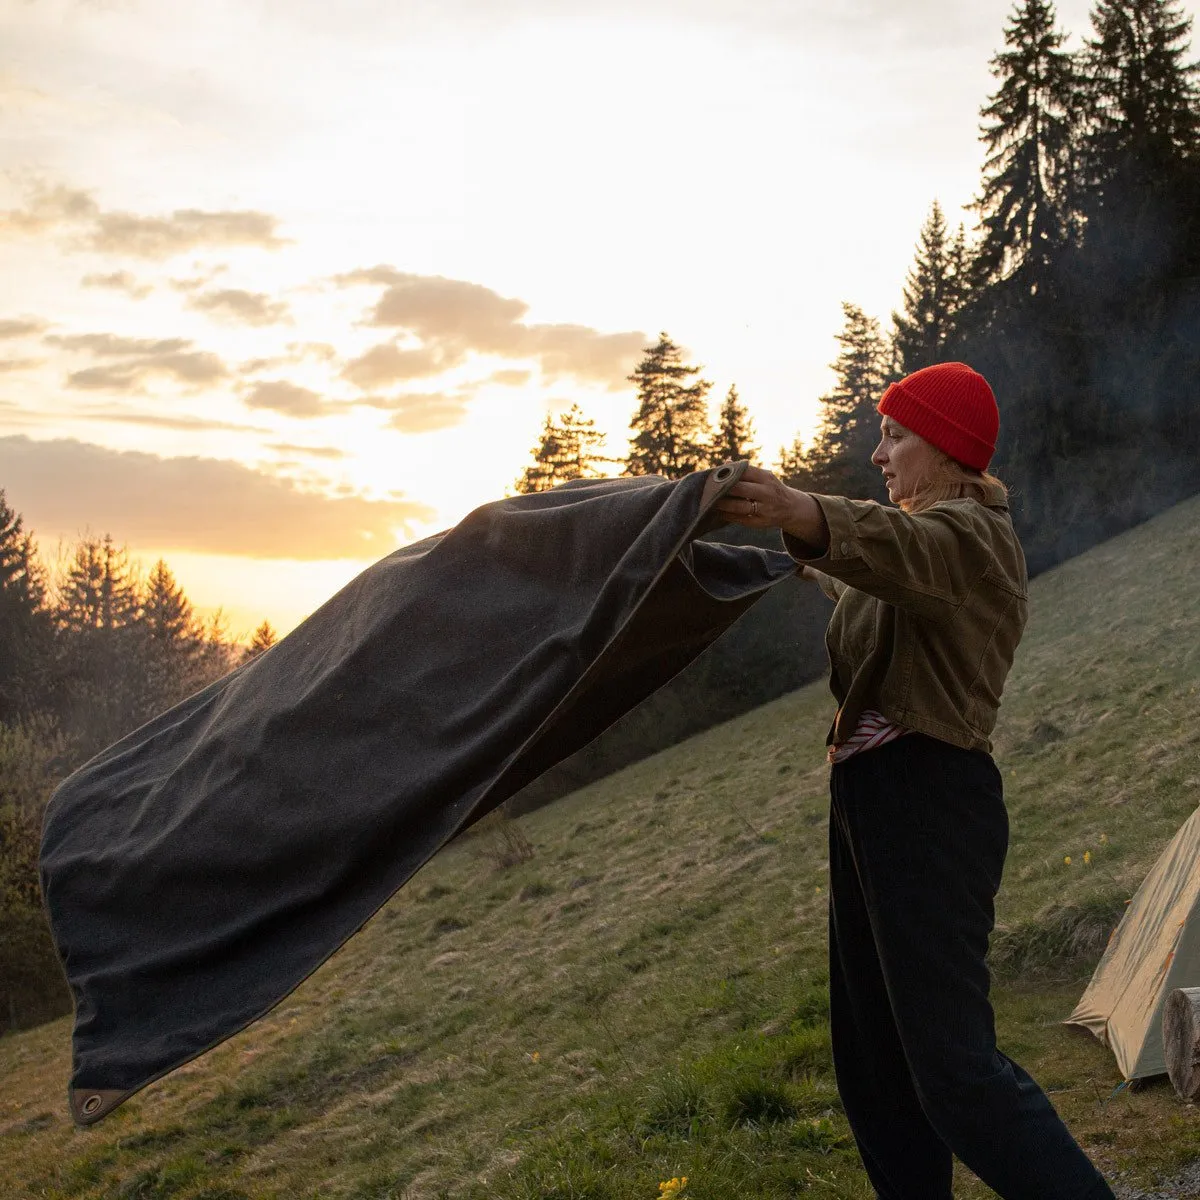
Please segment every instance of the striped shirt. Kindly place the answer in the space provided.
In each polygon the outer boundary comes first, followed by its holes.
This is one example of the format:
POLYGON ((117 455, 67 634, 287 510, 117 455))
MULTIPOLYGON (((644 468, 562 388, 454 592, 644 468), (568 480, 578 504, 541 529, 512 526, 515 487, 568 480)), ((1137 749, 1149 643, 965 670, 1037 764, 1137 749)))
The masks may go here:
POLYGON ((861 714, 853 733, 847 741, 829 746, 827 757, 830 763, 842 762, 856 754, 882 746, 912 731, 888 719, 876 710, 868 709, 861 714))

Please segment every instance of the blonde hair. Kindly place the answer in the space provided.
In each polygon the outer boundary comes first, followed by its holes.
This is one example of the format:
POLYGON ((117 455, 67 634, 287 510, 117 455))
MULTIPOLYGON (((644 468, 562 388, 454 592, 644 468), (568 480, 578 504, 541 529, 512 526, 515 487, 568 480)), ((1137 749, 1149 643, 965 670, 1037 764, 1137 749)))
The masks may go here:
POLYGON ((897 506, 908 513, 913 514, 922 512, 934 505, 948 500, 971 498, 983 503, 990 489, 998 486, 1007 498, 1007 488, 999 479, 987 472, 965 466, 934 446, 938 456, 938 463, 934 471, 913 496, 900 500, 897 506))

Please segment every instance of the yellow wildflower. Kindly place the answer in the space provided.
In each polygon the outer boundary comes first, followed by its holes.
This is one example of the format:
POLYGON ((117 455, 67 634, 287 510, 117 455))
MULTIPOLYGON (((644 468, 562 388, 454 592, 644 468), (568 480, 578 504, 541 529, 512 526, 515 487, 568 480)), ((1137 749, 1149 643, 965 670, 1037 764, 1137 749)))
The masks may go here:
POLYGON ((532 1062, 536 1063, 536 1062, 540 1061, 540 1052, 534 1050, 529 1056, 532 1062))
POLYGON ((660 1200, 675 1200, 686 1188, 688 1181, 687 1175, 680 1177, 674 1177, 670 1180, 659 1183, 660 1200))
POLYGON ((1090 864, 1092 860, 1090 849, 1084 852, 1083 860, 1085 864, 1090 864))
POLYGON ((1072 863, 1072 858, 1070 855, 1066 855, 1063 860, 1065 865, 1070 866, 1072 863))

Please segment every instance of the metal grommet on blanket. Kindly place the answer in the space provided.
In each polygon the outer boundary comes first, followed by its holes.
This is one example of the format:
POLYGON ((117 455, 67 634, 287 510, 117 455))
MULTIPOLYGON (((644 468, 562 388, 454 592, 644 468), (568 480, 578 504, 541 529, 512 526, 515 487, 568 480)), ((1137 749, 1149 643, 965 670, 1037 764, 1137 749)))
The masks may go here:
POLYGON ((79 1091, 69 1089, 69 1105, 72 1116, 78 1126, 87 1126, 100 1121, 128 1097, 130 1093, 122 1089, 91 1088, 79 1091))
POLYGON ((715 479, 722 482, 730 477, 734 470, 733 464, 726 464, 717 468, 715 472, 715 479))

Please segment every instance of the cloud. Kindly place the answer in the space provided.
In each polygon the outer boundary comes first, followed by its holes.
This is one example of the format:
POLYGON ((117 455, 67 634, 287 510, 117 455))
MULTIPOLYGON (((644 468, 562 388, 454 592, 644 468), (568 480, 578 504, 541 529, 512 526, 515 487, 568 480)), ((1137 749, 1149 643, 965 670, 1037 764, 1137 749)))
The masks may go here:
POLYGON ((209 386, 228 377, 230 373, 223 361, 213 352, 194 350, 191 340, 176 338, 135 338, 109 333, 46 335, 46 343, 71 351, 90 354, 95 357, 124 360, 71 372, 67 378, 68 386, 81 390, 139 390, 148 379, 161 376, 198 388, 209 386))
POLYGON ((36 234, 65 225, 75 224, 95 219, 100 209, 88 192, 59 185, 52 187, 39 186, 33 189, 25 208, 0 211, 0 233, 19 235, 36 234))
POLYGON ((526 385, 532 378, 532 371, 525 369, 512 368, 495 371, 486 382, 504 386, 516 387, 526 385))
POLYGON ((85 420, 103 423, 117 423, 184 431, 206 431, 245 433, 268 433, 272 431, 262 427, 184 415, 174 416, 139 412, 135 410, 109 410, 87 409, 70 413, 71 420, 85 420))
POLYGON ((292 454, 332 460, 346 459, 347 455, 345 451, 337 447, 325 446, 309 446, 287 443, 272 443, 269 448, 283 454, 292 454))
POLYGON ((404 328, 424 340, 461 342, 465 349, 499 340, 518 323, 530 307, 523 301, 505 298, 483 285, 439 276, 422 276, 397 271, 391 267, 381 266, 343 276, 343 282, 383 285, 384 289, 375 306, 369 323, 380 326, 404 328))
POLYGON ((365 390, 397 382, 435 375, 456 365, 466 356, 464 350, 441 346, 410 348, 403 348, 391 343, 381 343, 346 364, 341 373, 343 377, 365 390))
MULTIPOLYGON (((215 279, 228 272, 229 268, 227 264, 221 263, 209 264, 205 269, 190 277, 171 278, 170 284, 175 290, 185 292, 193 292, 210 285, 215 279)), ((199 270, 199 264, 193 264, 194 269, 199 270)))
POLYGON ((13 319, 0 319, 0 340, 20 338, 36 334, 47 328, 47 323, 37 318, 17 318, 13 319))
POLYGON ((168 217, 145 217, 134 214, 117 212, 99 214, 92 228, 84 237, 85 248, 101 253, 124 254, 151 259, 164 259, 199 248, 251 246, 267 249, 276 249, 288 243, 276 235, 277 220, 268 214, 252 211, 207 211, 188 209, 177 210, 168 217))
POLYGON ((606 384, 612 390, 620 390, 629 386, 628 379, 648 342, 642 333, 622 333, 604 334, 585 326, 570 324, 547 324, 528 326, 527 347, 539 357, 543 376, 552 381, 569 376, 606 384))
POLYGON ((153 290, 153 285, 140 283, 132 273, 123 270, 110 273, 96 273, 86 274, 82 279, 82 285, 86 287, 111 289, 123 292, 135 299, 146 298, 153 290))
POLYGON ((323 415, 330 409, 329 403, 317 393, 284 380, 257 382, 243 397, 244 403, 251 409, 266 409, 297 418, 311 418, 323 415))
POLYGON ((299 489, 293 482, 228 461, 209 458, 166 458, 135 451, 120 452, 72 439, 39 441, 18 435, 0 438, 0 472, 11 504, 24 514, 28 528, 61 532, 89 528, 112 533, 118 541, 170 551, 309 560, 381 557, 395 547, 397 531, 410 538, 416 526, 432 522, 436 515, 429 507, 413 499, 373 500, 358 496, 332 497, 299 489))
POLYGON ((267 294, 232 288, 226 288, 196 294, 187 301, 188 307, 243 324, 259 326, 290 322, 289 306, 283 301, 273 301, 267 294))
POLYGON ((249 376, 269 370, 273 371, 295 363, 297 359, 287 356, 273 356, 246 360, 237 366, 238 373, 244 376, 249 376))
POLYGON ((0 358, 0 374, 11 373, 34 368, 44 364, 45 359, 27 358, 0 358))
POLYGON ((243 375, 253 375, 269 370, 278 370, 285 367, 311 361, 326 364, 337 358, 337 351, 333 346, 326 343, 312 343, 292 342, 287 345, 287 354, 249 359, 238 365, 237 371, 243 375))
POLYGON ((278 220, 269 214, 253 210, 222 210, 178 209, 165 216, 150 216, 101 208, 89 192, 60 185, 38 185, 30 191, 25 207, 0 212, 0 232, 17 236, 74 230, 74 247, 95 252, 162 260, 200 248, 249 246, 274 250, 288 243, 277 232, 278 220))
POLYGON ((374 353, 378 359, 361 367, 374 382, 362 382, 350 374, 346 377, 366 388, 385 381, 373 377, 373 368, 390 362, 411 372, 407 375, 391 374, 390 379, 413 378, 437 373, 473 352, 515 359, 536 359, 547 380, 569 377, 622 390, 648 340, 638 331, 605 334, 580 324, 524 324, 529 307, 524 301, 503 297, 483 285, 444 277, 409 274, 383 265, 339 275, 334 281, 343 286, 378 286, 384 288, 367 319, 367 324, 401 330, 420 341, 421 349, 407 349, 378 347, 347 367, 348 373, 374 353))
POLYGON ((289 343, 287 349, 292 353, 296 355, 298 359, 307 358, 323 362, 329 362, 337 357, 337 352, 334 346, 328 343, 311 342, 303 343, 289 343))
POLYGON ((391 396, 369 396, 362 403, 391 413, 387 424, 389 428, 411 434, 430 432, 457 426, 466 418, 468 397, 460 393, 401 393, 391 396))
POLYGON ((155 377, 164 377, 199 388, 214 384, 227 377, 229 373, 223 362, 215 354, 205 351, 172 351, 128 360, 110 365, 88 368, 70 373, 67 378, 67 386, 81 390, 139 390, 144 382, 155 377))
POLYGON ((192 344, 189 340, 176 338, 164 339, 131 338, 109 333, 90 333, 88 334, 48 335, 44 340, 48 343, 68 350, 87 352, 99 357, 167 354, 184 350, 192 344))
POLYGON ((19 426, 25 426, 35 429, 44 428, 45 422, 45 412, 30 409, 16 403, 0 400, 0 426, 8 427, 19 426))

